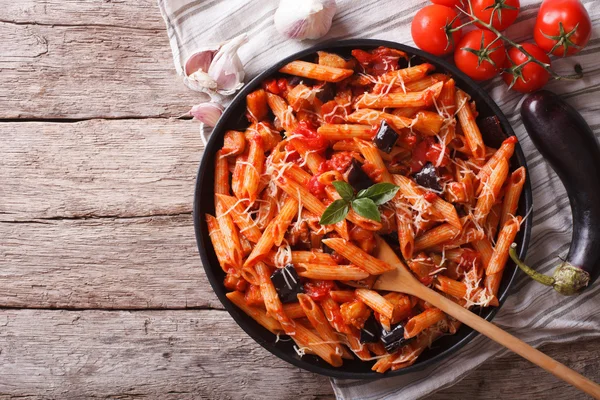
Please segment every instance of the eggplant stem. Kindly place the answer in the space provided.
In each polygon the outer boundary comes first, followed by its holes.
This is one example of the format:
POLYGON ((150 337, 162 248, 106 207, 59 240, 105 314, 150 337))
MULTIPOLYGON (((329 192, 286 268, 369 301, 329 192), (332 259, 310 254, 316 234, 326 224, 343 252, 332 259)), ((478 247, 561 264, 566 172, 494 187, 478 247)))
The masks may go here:
POLYGON ((517 243, 512 243, 509 249, 509 254, 511 258, 519 268, 533 279, 538 282, 544 285, 549 286, 554 286, 555 280, 553 277, 542 274, 536 271, 527 265, 522 261, 518 257, 516 251, 517 243))

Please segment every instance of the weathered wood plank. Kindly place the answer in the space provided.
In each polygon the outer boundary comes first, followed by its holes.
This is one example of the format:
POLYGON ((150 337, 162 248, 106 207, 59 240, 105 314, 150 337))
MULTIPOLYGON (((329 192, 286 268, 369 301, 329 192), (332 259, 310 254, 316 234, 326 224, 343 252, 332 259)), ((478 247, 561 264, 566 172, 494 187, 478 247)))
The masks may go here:
POLYGON ((196 247, 191 213, 178 216, 113 219, 41 220, 25 223, 0 223, 0 307, 145 309, 150 308, 222 307, 209 285, 203 271, 196 247))
MULTIPOLYGON (((327 379, 292 367, 264 350, 244 333, 224 311, 92 311, 0 310, 0 397, 61 398, 153 398, 176 399, 200 398, 215 399, 333 399, 327 379)), ((432 395, 426 399, 496 399, 502 396, 514 400, 547 398, 550 392, 553 399, 564 400, 584 398, 580 393, 545 372, 516 356, 508 356, 485 364, 455 386, 432 395)), ((600 380, 600 372, 597 361, 600 339, 571 344, 547 345, 542 350, 596 381, 600 380)))
POLYGON ((93 120, 74 123, 22 122, 0 123, 0 135, 2 142, 0 165, 0 221, 19 221, 39 218, 109 216, 127 217, 160 214, 191 213, 195 177, 203 149, 197 121, 170 119, 145 119, 141 120, 93 120))
POLYGON ((164 29, 165 25, 158 9, 155 0, 117 1, 77 0, 20 0, 11 2, 4 2, 0 12, 0 22, 19 24, 26 24, 72 26, 80 25, 91 26, 105 25, 136 29, 164 29))
POLYGON ((139 312, 8 310, 0 310, 0 398, 20 397, 69 399, 76 398, 100 398, 209 399, 213 400, 246 399, 305 399, 330 398, 331 390, 328 379, 292 367, 269 353, 257 344, 238 327, 225 311, 169 311, 139 312))
MULTIPOLYGON (((189 110, 192 105, 198 102, 199 94, 186 88, 176 73, 173 66, 167 35, 163 29, 150 30, 121 28, 117 26, 59 26, 0 23, 0 36, 3 44, 0 48, 0 85, 3 89, 0 93, 0 119, 53 119, 68 118, 72 119, 177 116, 189 110)), ((158 14, 158 9, 153 9, 154 14, 158 14)))

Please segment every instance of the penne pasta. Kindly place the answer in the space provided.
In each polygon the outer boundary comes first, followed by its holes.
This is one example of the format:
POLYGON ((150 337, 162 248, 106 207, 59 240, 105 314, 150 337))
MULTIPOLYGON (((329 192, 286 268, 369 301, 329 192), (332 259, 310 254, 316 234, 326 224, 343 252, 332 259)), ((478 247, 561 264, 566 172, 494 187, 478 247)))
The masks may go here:
POLYGON ((279 72, 302 77, 328 82, 338 82, 352 75, 353 74, 353 70, 322 65, 297 60, 289 63, 280 69, 279 72))
POLYGON ((369 125, 351 124, 322 124, 317 131, 323 138, 330 140, 342 140, 356 137, 362 139, 371 140, 376 132, 373 126, 369 125))
POLYGON ((237 291, 233 291, 226 294, 227 298, 239 308, 261 325, 272 333, 275 334, 282 332, 281 326, 277 320, 267 315, 266 312, 258 308, 248 306, 245 301, 243 294, 237 291))
POLYGON ((367 272, 355 266, 349 265, 336 265, 318 264, 300 263, 295 266, 296 270, 301 277, 313 279, 346 281, 366 279, 369 275, 367 272))
POLYGON ((406 339, 414 337, 426 329, 435 324, 441 321, 445 318, 445 314, 440 310, 436 308, 429 308, 421 313, 409 319, 405 326, 405 332, 404 336, 406 339))
POLYGON ((370 255, 348 241, 343 239, 335 238, 325 239, 322 242, 352 263, 359 266, 371 275, 378 275, 384 272, 394 269, 391 265, 370 255))
POLYGON ((391 319, 393 317, 394 307, 393 305, 377 292, 373 290, 359 288, 355 290, 356 297, 378 313, 386 317, 391 319))
POLYGON ((356 108, 384 108, 388 107, 392 108, 411 107, 428 107, 432 105, 435 100, 439 97, 444 82, 438 82, 425 90, 417 92, 380 94, 375 94, 365 93, 359 98, 356 104, 356 108))
POLYGON ((461 90, 456 90, 455 97, 455 101, 457 109, 457 115, 465 137, 468 146, 472 155, 476 159, 483 160, 485 156, 485 148, 479 127, 477 125, 472 111, 468 103, 469 98, 467 94, 461 90))
POLYGON ((504 226, 509 218, 513 218, 516 212, 523 187, 525 182, 526 174, 524 167, 521 167, 513 172, 508 180, 502 205, 500 222, 500 226, 504 226))

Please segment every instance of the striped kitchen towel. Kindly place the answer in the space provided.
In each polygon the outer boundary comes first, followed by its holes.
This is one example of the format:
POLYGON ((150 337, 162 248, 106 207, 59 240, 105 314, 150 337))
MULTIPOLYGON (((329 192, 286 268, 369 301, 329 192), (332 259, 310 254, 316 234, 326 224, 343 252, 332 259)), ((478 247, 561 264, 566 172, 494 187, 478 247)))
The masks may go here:
MULTIPOLYGON (((272 0, 158 0, 159 6, 166 23, 176 69, 181 74, 183 61, 197 49, 229 39, 246 32, 250 41, 240 49, 240 56, 245 65, 248 80, 283 57, 317 43, 313 41, 298 42, 284 39, 274 28, 273 17, 278 1, 272 0)), ((594 285, 578 296, 564 297, 520 274, 516 280, 513 292, 495 318, 494 323, 534 346, 549 342, 564 342, 600 336, 600 282, 594 285)), ((520 94, 507 91, 503 82, 498 77, 484 86, 510 121, 526 155, 534 194, 533 233, 526 261, 540 272, 549 273, 567 253, 571 236, 571 215, 567 196, 559 180, 529 139, 519 116, 520 94)), ((480 335, 461 350, 439 363, 421 371, 402 376, 370 382, 341 380, 331 381, 336 395, 340 399, 410 399, 419 398, 456 383, 488 358, 500 356, 507 351, 480 335)), ((378 38, 413 45, 410 33, 410 24, 415 13, 427 3, 423 0, 338 0, 338 9, 331 31, 321 40, 357 38, 378 38)), ((593 20, 594 31, 589 46, 577 56, 554 62, 557 70, 569 70, 576 61, 584 67, 585 79, 573 82, 552 82, 547 89, 560 94, 581 112, 598 137, 600 132, 600 2, 596 0, 583 0, 593 20)), ((506 33, 517 41, 530 40, 539 0, 523 0, 518 21, 506 33)))

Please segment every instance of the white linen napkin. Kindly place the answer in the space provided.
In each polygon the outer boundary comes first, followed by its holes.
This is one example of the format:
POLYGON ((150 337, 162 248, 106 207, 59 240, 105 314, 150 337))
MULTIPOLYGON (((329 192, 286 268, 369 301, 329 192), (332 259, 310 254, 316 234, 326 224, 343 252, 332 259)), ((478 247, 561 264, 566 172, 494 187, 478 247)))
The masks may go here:
MULTIPOLYGON (((249 42, 241 48, 239 54, 245 66, 247 81, 282 58, 312 45, 318 41, 299 42, 285 39, 274 29, 273 15, 278 4, 277 0, 157 0, 166 23, 176 69, 182 75, 182 65, 186 58, 197 49, 230 39, 244 32, 248 34, 249 42)), ((513 291, 494 320, 497 325, 534 346, 549 342, 564 342, 600 336, 600 281, 578 296, 564 297, 530 279, 521 273, 516 280, 513 291)), ((509 119, 526 155, 533 188, 534 202, 532 241, 527 254, 527 262, 538 271, 549 274, 567 253, 571 236, 571 216, 568 199, 560 181, 532 144, 520 120, 519 111, 520 94, 507 91, 503 82, 497 78, 484 86, 509 119)), ((508 351, 480 334, 461 350, 439 363, 419 372, 371 382, 332 379, 332 385, 338 399, 415 399, 457 383, 472 370, 489 358, 501 355, 508 351)), ((423 0, 337 0, 338 8, 331 31, 323 39, 374 38, 394 41, 414 46, 410 32, 410 24, 416 12, 429 3, 423 0)), ((583 66, 586 78, 573 82, 553 82, 546 88, 560 94, 579 110, 599 138, 600 134, 600 42, 600 1, 584 0, 594 25, 591 42, 579 55, 554 62, 556 69, 569 70, 576 61, 583 66)), ((530 40, 540 0, 522 0, 519 18, 507 31, 509 36, 518 41, 530 40)))

